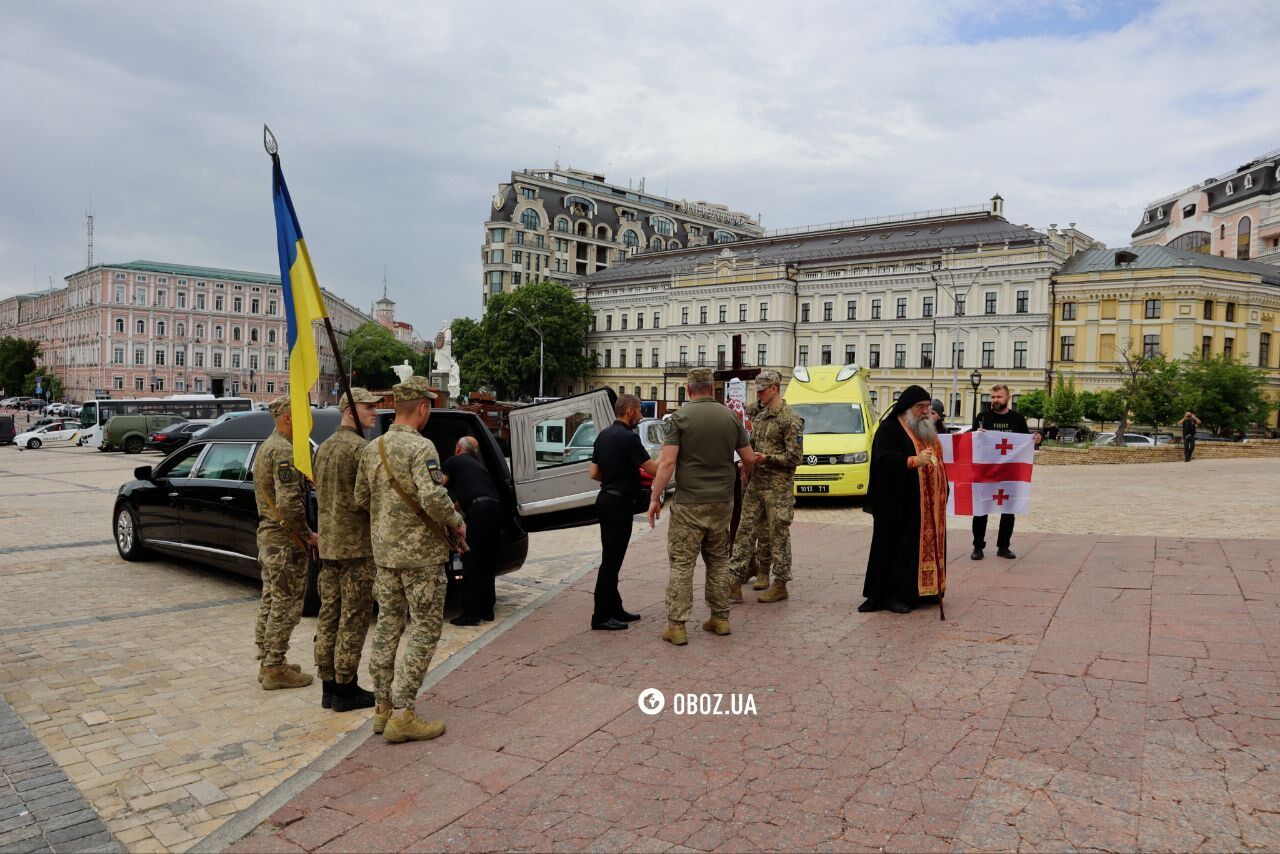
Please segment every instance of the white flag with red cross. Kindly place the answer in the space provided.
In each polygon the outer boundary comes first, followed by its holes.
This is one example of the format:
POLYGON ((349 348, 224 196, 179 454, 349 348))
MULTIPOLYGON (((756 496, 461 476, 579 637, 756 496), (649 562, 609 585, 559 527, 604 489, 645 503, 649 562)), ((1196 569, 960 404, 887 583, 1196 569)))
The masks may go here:
POLYGON ((961 516, 988 515, 994 513, 1027 514, 1029 509, 1034 456, 1033 435, 990 431, 940 435, 950 492, 947 508, 948 515, 961 516))

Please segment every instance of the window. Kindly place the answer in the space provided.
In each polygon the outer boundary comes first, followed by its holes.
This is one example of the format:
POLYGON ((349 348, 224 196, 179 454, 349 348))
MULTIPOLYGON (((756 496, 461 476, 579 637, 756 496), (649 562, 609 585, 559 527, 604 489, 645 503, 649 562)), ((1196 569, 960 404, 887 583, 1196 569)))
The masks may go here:
POLYGON ((523 227, 529 230, 536 230, 540 228, 541 222, 539 214, 531 208, 526 208, 521 214, 520 220, 523 227))
POLYGON ((115 318, 114 323, 114 332, 123 334, 125 331, 125 322, 123 318, 115 318))
POLYGON ((1220 239, 1226 239, 1226 227, 1225 223, 1221 224, 1220 223, 1219 236, 1220 239))
POLYGON ((513 241, 515 245, 524 245, 525 241, 524 240, 525 235, 523 231, 516 231, 513 236, 513 241))
POLYGON ((670 219, 666 217, 658 215, 654 215, 650 217, 650 224, 656 234, 666 237, 672 237, 675 233, 675 223, 670 219))
POLYGON ((964 357, 965 349, 964 342, 953 342, 952 349, 952 354, 953 368, 964 368, 964 357))
POLYGON ((994 292, 986 292, 984 302, 984 313, 990 315, 996 313, 997 307, 997 294, 994 292))
POLYGON ((929 368, 933 366, 933 357, 934 347, 932 342, 922 342, 921 347, 920 367, 925 368, 929 368))
POLYGON ((206 295, 202 293, 197 293, 195 297, 195 308, 198 310, 204 310, 206 307, 206 295))
POLYGON ((738 309, 739 309, 738 314, 739 322, 746 322, 747 318, 747 306, 744 302, 743 304, 739 304, 738 309))
POLYGON ((1147 299, 1145 302, 1145 319, 1159 319, 1161 316, 1161 301, 1158 299, 1147 299))
POLYGON ((134 353, 134 365, 145 365, 145 349, 142 347, 136 347, 134 353))
POLYGON ((500 248, 496 249, 490 250, 489 257, 489 263, 494 264, 500 264, 504 263, 505 250, 500 248))
POLYGON ((242 366, 242 357, 240 353, 235 352, 231 354, 231 365, 232 369, 240 369, 242 366))
POLYGON ((185 349, 177 348, 174 353, 174 366, 181 367, 185 366, 185 349))
POLYGON ((1074 335, 1065 335, 1060 337, 1060 359, 1064 361, 1074 361, 1074 335))
POLYGON ((146 334, 146 325, 145 320, 139 319, 135 321, 135 334, 142 335, 146 334))
POLYGON ((822 365, 830 365, 832 362, 832 345, 821 345, 821 353, 820 357, 822 365))
POLYGON ((995 346, 994 342, 987 341, 982 343, 981 368, 993 368, 994 364, 995 346))
POLYGON ((273 345, 277 343, 277 330, 273 328, 268 330, 268 344, 273 345))
POLYGON ((1234 182, 1228 181, 1225 187, 1225 195, 1230 196, 1234 194, 1235 190, 1234 182))
POLYGON ((165 321, 161 320, 155 322, 156 336, 162 337, 167 333, 167 325, 165 321))
POLYGON ((687 306, 681 308, 681 322, 683 325, 687 325, 689 321, 689 309, 687 306))
POLYGON ((717 345, 717 368, 722 370, 726 367, 727 363, 726 345, 717 345))
POLYGON ((123 364, 125 359, 125 348, 122 346, 113 347, 113 355, 112 362, 115 364, 123 364))
POLYGON ((697 364, 704 367, 707 363, 707 349, 706 345, 699 345, 697 351, 697 364))
MULTIPOLYGON (((126 300, 126 287, 123 285, 118 285, 115 289, 115 297, 114 302, 123 304, 126 300)), ((124 378, 120 378, 122 382, 124 378)))
POLYGON ((1268 367, 1270 347, 1270 333, 1261 333, 1259 347, 1259 367, 1268 367))
POLYGON ((1189 219, 1194 218, 1196 211, 1196 206, 1193 202, 1192 204, 1184 205, 1182 209, 1181 214, 1183 219, 1189 219))
POLYGON ((176 336, 181 337, 185 337, 186 332, 185 323, 180 321, 176 325, 176 336))
POLYGON ((727 323, 727 305, 722 305, 719 309, 719 323, 727 323))
POLYGON ((1062 305, 1062 320, 1076 320, 1076 304, 1073 302, 1064 302, 1062 305))
POLYGON ((620 314, 620 329, 625 331, 628 327, 628 320, 629 316, 625 313, 620 314))
POLYGON ((799 345, 798 349, 797 366, 808 366, 808 352, 809 350, 808 345, 799 345))
POLYGON ((224 354, 220 351, 214 351, 212 358, 212 367, 218 369, 223 368, 224 362, 224 354))
POLYGON ((604 367, 608 368, 612 366, 612 349, 605 349, 604 354, 604 367))
POLYGON ((881 319, 881 299, 873 299, 871 302, 871 319, 881 319))
POLYGON ((1157 220, 1163 220, 1165 215, 1164 207, 1157 208, 1157 220))
POLYGON ((729 243, 735 242, 738 238, 733 233, 722 230, 716 230, 713 235, 714 242, 718 244, 729 243))
POLYGON ((894 365, 895 368, 906 368, 906 355, 907 345, 904 343, 895 344, 894 365))
POLYGON ((511 279, 513 286, 517 286, 521 285, 522 281, 522 276, 521 272, 517 271, 513 271, 511 275, 511 279))
POLYGON ((147 301, 147 290, 145 286, 139 286, 135 288, 134 304, 145 305, 147 301))
POLYGON ((873 390, 869 392, 870 401, 873 411, 878 411, 878 392, 873 390))
POLYGON ((242 340, 242 332, 240 326, 234 326, 232 329, 232 338, 233 342, 238 342, 242 340))
POLYGON ((198 479, 207 479, 241 481, 248 475, 247 462, 252 446, 246 443, 213 443, 206 452, 194 476, 198 479))
POLYGON ((966 299, 966 295, 956 295, 954 299, 954 312, 955 316, 965 316, 966 299))
POLYGON ((113 379, 113 388, 116 390, 124 390, 124 376, 114 376, 113 379))
POLYGON ((267 355, 267 368, 270 372, 276 370, 276 364, 277 360, 275 355, 267 355))
POLYGON ((155 352, 155 365, 162 366, 165 364, 166 356, 165 351, 161 349, 157 349, 155 352))
POLYGON ((823 309, 823 321, 829 322, 833 320, 834 303, 830 302, 824 302, 823 309))
POLYGON ((654 347, 651 351, 651 368, 659 368, 659 349, 654 347))
POLYGON ((1225 316, 1225 322, 1234 322, 1235 318, 1235 304, 1231 302, 1226 303, 1225 316))
POLYGON ((233 312, 238 313, 243 313, 243 298, 239 296, 235 296, 233 299, 233 312))
POLYGON ((662 239, 656 236, 651 239, 649 246, 650 250, 655 251, 661 251, 665 248, 662 239))
POLYGON ((277 300, 269 300, 267 308, 267 316, 277 316, 277 300))
POLYGON ((1211 300, 1205 300, 1203 304, 1203 311, 1202 315, 1204 320, 1213 320, 1214 310, 1214 302, 1211 300))
POLYGON ((764 302, 759 304, 759 321, 766 321, 768 313, 768 304, 764 302))
POLYGON ((618 368, 624 368, 627 366, 627 353, 625 349, 620 348, 618 352, 618 368))
POLYGON ((570 232, 570 227, 568 219, 564 217, 558 217, 555 221, 554 227, 556 231, 564 233, 570 232))
POLYGON ((260 368, 260 362, 258 354, 250 354, 249 359, 249 368, 256 373, 260 368))
POLYGON ((1027 313, 1029 310, 1029 290, 1018 290, 1016 293, 1016 313, 1027 313))
POLYGON ((204 351, 200 350, 196 350, 193 354, 193 366, 201 368, 204 367, 204 351))
POLYGON ((660 315, 658 312, 654 312, 652 316, 652 328, 657 329, 660 327, 660 315))
POLYGON ((1233 357, 1234 339, 1229 337, 1224 339, 1223 353, 1224 359, 1231 360, 1233 357))
POLYGON ((1014 346, 1013 367, 1025 369, 1027 366, 1027 342, 1023 341, 1015 341, 1014 346))
POLYGON ((1206 335, 1202 337, 1201 351, 1200 355, 1202 360, 1208 360, 1212 354, 1212 335, 1206 335))
POLYGON ((767 362, 767 344, 761 343, 757 345, 757 366, 764 366, 767 362))
POLYGON ((1244 189, 1251 189, 1254 185, 1253 177, 1251 174, 1244 177, 1244 189))
POLYGON ((260 314, 261 308, 261 302, 259 298, 252 298, 250 304, 250 313, 255 315, 260 314))
POLYGON ((1157 334, 1149 334, 1143 336, 1143 356, 1146 358, 1154 358, 1160 353, 1160 336, 1157 334))
POLYGON ((658 395, 658 391, 657 386, 651 386, 650 391, 649 400, 656 400, 658 395))
POLYGON ((1250 257, 1251 243, 1251 219, 1248 217, 1242 217, 1237 224, 1237 245, 1236 258, 1242 260, 1248 260, 1250 257))
POLYGON ((896 307, 896 318, 902 319, 907 317, 907 303, 908 301, 906 297, 897 298, 896 307))
POLYGON ((701 306, 699 313, 699 324, 706 324, 708 317, 708 306, 701 306))
POLYGON ((807 303, 801 305, 801 322, 810 322, 810 305, 807 303))
POLYGON ((856 313, 857 304, 855 300, 848 300, 846 304, 846 319, 850 321, 856 320, 856 313))
POLYGON ((684 385, 680 385, 677 389, 677 400, 678 404, 684 404, 686 396, 686 390, 684 385))
POLYGON ((537 191, 532 188, 522 187, 520 190, 521 197, 525 199, 535 199, 537 196, 537 191))
POLYGON ((187 295, 186 291, 178 291, 175 293, 176 307, 180 309, 185 309, 187 306, 187 295))
POLYGON ((852 344, 846 344, 844 350, 844 365, 850 365, 856 363, 856 346, 852 344))
POLYGON ((134 389, 137 391, 143 391, 145 379, 142 377, 134 377, 134 389))
POLYGON ((869 347, 869 367, 874 368, 880 368, 880 344, 871 344, 869 347))
POLYGON ((923 296, 922 314, 924 318, 931 318, 934 314, 934 296, 923 296))
POLYGON ((217 294, 214 299, 214 310, 220 312, 225 311, 225 295, 217 294))
POLYGON ((625 248, 632 249, 638 247, 640 242, 637 233, 631 229, 626 229, 623 233, 623 239, 622 241, 625 248))

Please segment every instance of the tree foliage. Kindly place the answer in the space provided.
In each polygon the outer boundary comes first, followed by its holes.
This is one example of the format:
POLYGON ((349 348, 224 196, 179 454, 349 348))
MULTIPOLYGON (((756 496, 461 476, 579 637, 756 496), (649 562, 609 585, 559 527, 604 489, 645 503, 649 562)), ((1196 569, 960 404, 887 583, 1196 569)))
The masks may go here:
POLYGON ((1187 360, 1182 371, 1183 388, 1179 408, 1193 410, 1207 428, 1223 434, 1247 430, 1254 425, 1267 422, 1276 405, 1262 394, 1265 378, 1262 371, 1224 356, 1219 356, 1204 360, 1187 360))
POLYGON ((1025 418, 1035 418, 1042 421, 1045 416, 1047 397, 1045 391, 1041 388, 1037 388, 1022 394, 1019 398, 1016 408, 1025 418))
POLYGON ((23 390, 25 379, 36 369, 36 360, 41 354, 40 341, 6 336, 0 339, 0 386, 8 396, 29 393, 23 390))
POLYGON ((400 341, 386 328, 375 322, 366 322, 352 332, 343 345, 345 367, 354 373, 352 384, 372 389, 389 389, 400 380, 390 367, 402 364, 407 360, 417 369, 419 357, 412 348, 400 341))
POLYGON ((455 320, 452 328, 454 357, 458 360, 464 389, 490 388, 501 398, 532 397, 539 392, 539 336, 535 326, 542 332, 545 348, 545 392, 551 395, 557 387, 584 378, 593 366, 585 348, 591 309, 574 298, 571 289, 559 284, 545 281, 526 285, 513 292, 491 295, 483 318, 478 323, 465 317, 455 320))
POLYGON ((1104 429, 1106 424, 1110 422, 1118 422, 1123 414, 1123 402, 1119 393, 1110 389, 1105 389, 1094 394, 1094 414, 1090 415, 1086 413, 1086 417, 1101 423, 1104 429))
POLYGON ((1072 378, 1064 379, 1060 372, 1052 393, 1047 399, 1045 416, 1050 422, 1062 427, 1077 425, 1083 416, 1083 405, 1072 378))
POLYGON ((65 396, 65 389, 62 379, 45 368, 35 368, 24 378, 22 386, 22 395, 37 396, 36 389, 36 379, 41 378, 41 391, 38 396, 46 400, 54 402, 63 400, 65 396))
POLYGON ((1172 361, 1161 355, 1144 359, 1135 386, 1135 393, 1130 400, 1130 408, 1134 419, 1157 429, 1161 426, 1172 424, 1185 410, 1185 386, 1182 376, 1184 367, 1182 362, 1172 361))

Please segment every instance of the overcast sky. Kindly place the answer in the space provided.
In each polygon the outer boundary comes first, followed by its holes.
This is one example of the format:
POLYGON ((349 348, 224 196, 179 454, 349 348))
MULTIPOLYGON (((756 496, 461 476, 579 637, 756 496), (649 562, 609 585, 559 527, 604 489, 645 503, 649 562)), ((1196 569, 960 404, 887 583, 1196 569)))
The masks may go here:
POLYGON ((480 314, 480 247, 491 196, 513 169, 561 164, 602 171, 617 184, 646 175, 648 189, 762 214, 765 227, 776 228, 981 202, 999 191, 1011 221, 1039 227, 1070 222, 1111 245, 1124 244, 1147 202, 1280 147, 1280 16, 1272 0, 1174 2, 923 0, 885 2, 463 2, 74 2, 4 3, 0 29, 0 193, 0 297, 47 286, 84 267, 86 208, 96 211, 96 262, 144 259, 277 273, 268 160, 260 144, 264 120, 279 137, 285 174, 322 284, 364 308, 380 294, 384 265, 400 315, 428 338, 450 317, 480 314))

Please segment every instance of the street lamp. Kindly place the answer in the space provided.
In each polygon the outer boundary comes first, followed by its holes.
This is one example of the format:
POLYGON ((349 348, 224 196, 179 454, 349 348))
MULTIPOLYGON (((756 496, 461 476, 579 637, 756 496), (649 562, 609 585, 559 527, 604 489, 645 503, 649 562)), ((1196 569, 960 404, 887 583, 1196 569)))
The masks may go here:
POLYGON ((970 373, 970 379, 974 392, 973 415, 975 422, 978 416, 978 393, 982 380, 982 375, 980 371, 976 369, 970 373))
POLYGON ((534 324, 520 311, 517 308, 513 307, 508 310, 508 314, 516 316, 521 320, 539 336, 539 398, 544 397, 544 340, 543 333, 540 327, 534 324))
MULTIPOLYGON (((955 272, 948 267, 941 270, 947 274, 948 283, 944 284, 932 270, 929 274, 935 285, 935 301, 933 321, 934 361, 935 365, 938 357, 937 338, 937 320, 941 303, 937 296, 939 290, 944 291, 953 298, 954 330, 952 345, 953 378, 952 393, 952 400, 957 401, 957 415, 959 415, 959 394, 958 390, 959 364, 957 347, 961 330, 960 313, 954 310, 955 303, 960 295, 964 296, 967 315, 968 297, 978 278, 987 271, 989 266, 985 265, 973 273, 966 285, 962 289, 955 284, 955 272)), ((943 250, 943 264, 948 253, 954 253, 955 249, 943 250)))

